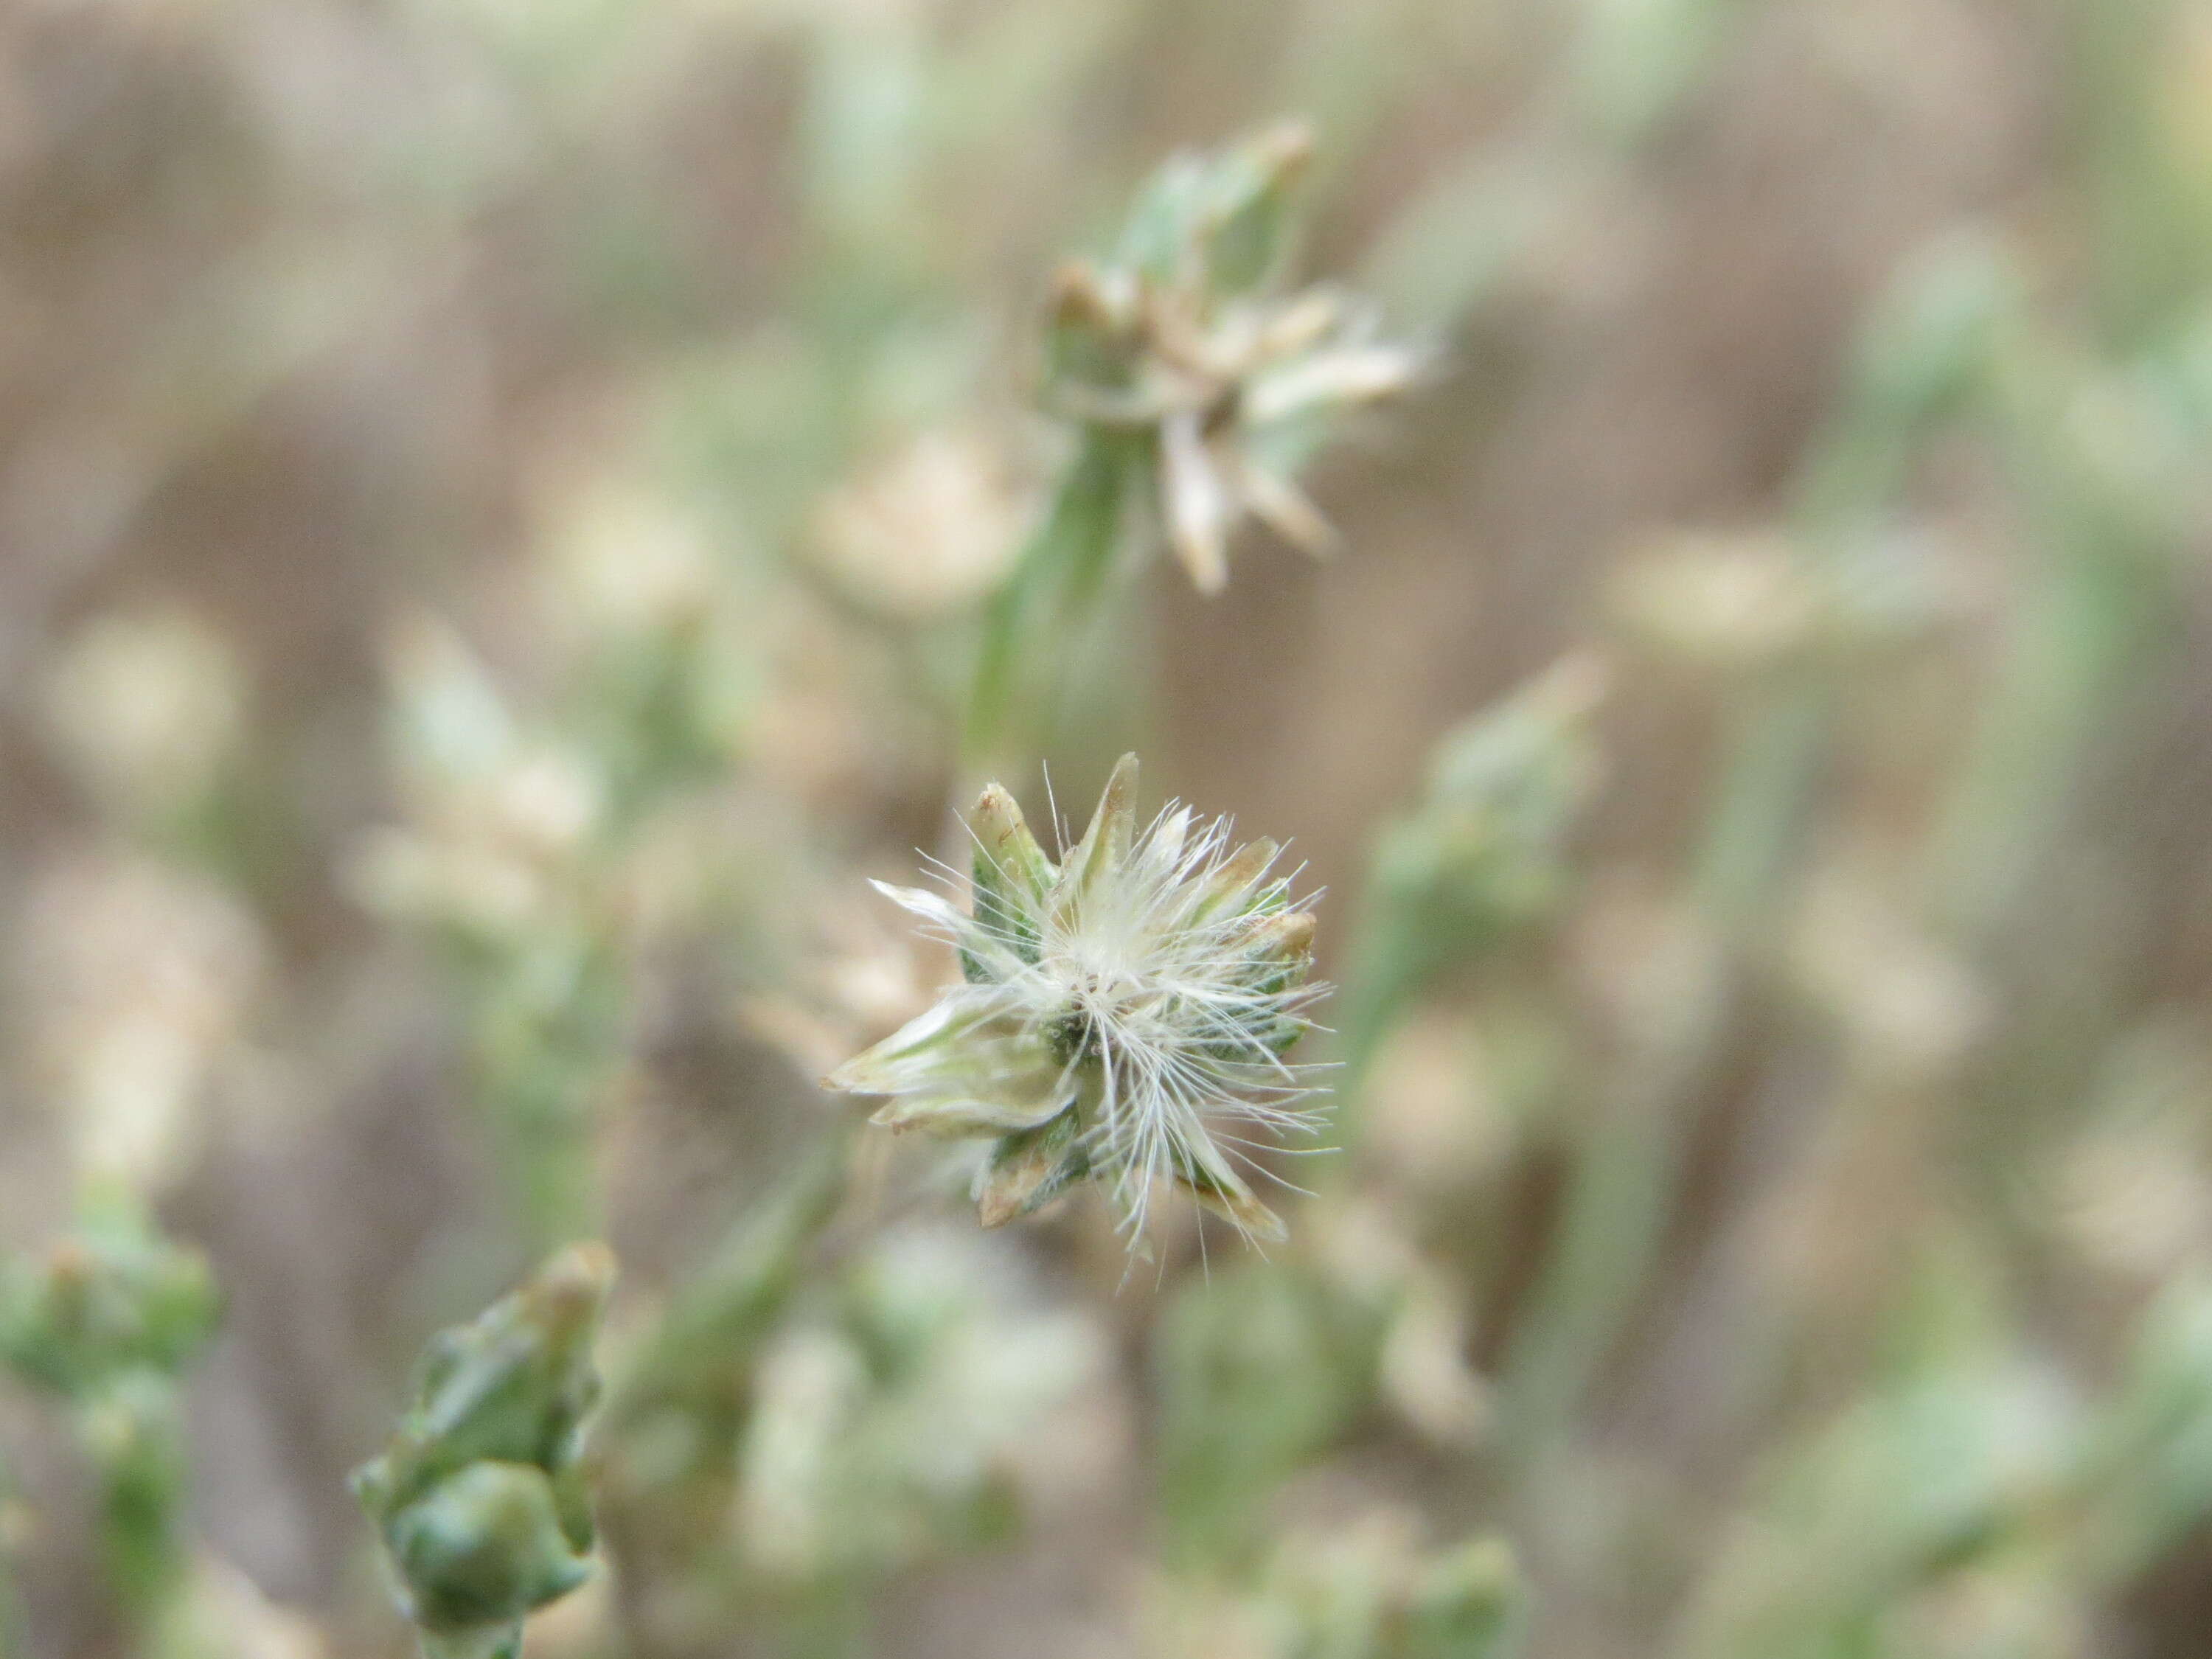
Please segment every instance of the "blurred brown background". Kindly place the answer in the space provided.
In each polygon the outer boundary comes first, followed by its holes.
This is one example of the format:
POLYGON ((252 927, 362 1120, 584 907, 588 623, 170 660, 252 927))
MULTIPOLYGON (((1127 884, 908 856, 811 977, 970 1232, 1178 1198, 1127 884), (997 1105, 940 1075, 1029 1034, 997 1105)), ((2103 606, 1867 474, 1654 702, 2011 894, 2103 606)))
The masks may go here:
MULTIPOLYGON (((466 1020, 421 934, 363 900, 365 844, 471 810, 426 796, 391 734, 428 617, 464 638, 520 719, 589 732, 595 630, 704 561, 720 594, 735 730, 710 808, 653 843, 626 889, 643 939, 602 1163, 607 1225, 648 1299, 690 1264, 830 1109, 741 1012, 765 998, 817 1006, 823 915, 940 842, 968 619, 1053 462, 1054 437, 1029 408, 1037 307, 1063 253, 1094 246, 1157 159, 1287 113, 1313 123, 1313 213, 1298 264, 1373 296, 1393 333, 1433 344, 1435 373, 1366 418, 1309 476, 1347 550, 1324 566, 1249 532, 1218 599, 1201 599, 1167 560, 1143 579, 1133 622, 1050 760, 1062 802, 1086 799, 1119 747, 1145 749, 1152 787, 1291 840, 1328 890, 1323 962, 1346 976, 1376 828, 1420 799, 1438 737, 1565 653, 1595 641, 1610 655, 1604 784, 1575 842, 1577 898, 1499 986, 1445 975, 1420 1029, 1457 1018, 1455 998, 1557 999, 1585 1082, 1698 969, 1668 955, 1680 896, 1745 721, 1796 693, 1729 660, 1771 573, 1750 562, 1646 580, 1682 548, 1760 550, 1820 521, 1826 450, 1881 366, 1881 320, 1947 260, 2002 273, 2007 409, 2058 412, 1917 428, 1875 537, 1932 620, 1822 681, 1824 743, 1782 836, 1788 874, 1748 888, 1723 947, 1755 986, 1794 960, 1799 920, 1836 914, 1844 1001, 1907 1047, 1936 1027, 1941 1079, 1832 1146, 1852 1066, 1801 1008, 1732 1003, 1688 1097, 1675 1200, 1601 1365, 1567 1408, 1583 1451, 1516 1498, 1494 1446, 1470 1461, 1370 1423, 1338 1475, 1461 1528, 1502 1525, 1538 1595, 1539 1652, 1751 1652, 1694 1633, 1697 1589, 1760 1448, 1838 1407, 1856 1386, 1895 1280, 1858 1257, 1970 1232, 2006 1285, 2006 1329, 2091 1394, 2118 1369, 2136 1310, 2212 1239, 2198 1060, 2212 892, 2207 522, 2197 472, 2212 386, 2212 9, 2148 1, 8 0, 0 4, 0 1243, 27 1248, 65 1224, 76 1173, 112 1158, 227 1288, 218 1342, 193 1376, 194 1534, 333 1651, 392 1651, 343 1472, 375 1444, 410 1351, 512 1278, 528 1246, 501 1218, 495 1144, 475 1127, 466 1020), (1790 1370, 1798 1381, 1740 1417, 1726 1378, 1760 1285, 1824 1285, 1790 1370), (2115 1053, 2153 1043, 2174 1084, 2149 1150, 2083 1174, 2078 1139, 2105 1121, 2115 1053), (1680 650, 1665 608, 1678 590, 1692 644, 1680 650)), ((1204 1650, 1127 1613, 1149 1528, 1139 1466, 1088 1461, 1029 1543, 898 1579, 879 1649, 921 1653, 1204 1650)), ((1583 1158, 1579 1082, 1408 1229, 1438 1262, 1486 1381, 1541 1278, 1583 1158)), ((120 1652, 70 1516, 66 1445, 27 1397, 0 1403, 0 1441, 40 1524, 18 1550, 31 1653, 120 1652)), ((1072 1221, 1007 1245, 1042 1299, 1090 1309, 1115 1355, 1080 1431, 1146 1444, 1147 1328, 1164 1296, 1072 1221)), ((2202 1650, 2208 1553, 2187 1528, 2131 1574, 2087 1576, 2048 1650, 2186 1659, 2202 1650)), ((2027 1652, 1923 1620, 1858 1647, 1775 1640, 1764 1658, 2027 1652)))

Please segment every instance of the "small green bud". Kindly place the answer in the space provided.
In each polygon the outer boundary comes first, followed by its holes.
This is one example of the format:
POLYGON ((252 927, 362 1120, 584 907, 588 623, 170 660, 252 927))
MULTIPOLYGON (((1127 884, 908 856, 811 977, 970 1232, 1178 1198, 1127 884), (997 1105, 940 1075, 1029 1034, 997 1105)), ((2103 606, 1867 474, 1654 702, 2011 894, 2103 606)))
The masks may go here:
POLYGON ((1212 167, 1196 230, 1206 251, 1208 269, 1218 292, 1232 295, 1259 288, 1274 275, 1285 248, 1294 195, 1311 161, 1314 148, 1312 134, 1302 123, 1285 122, 1230 147, 1212 167))
POLYGON ((1064 1110, 1039 1127, 1004 1137, 996 1143, 975 1182, 973 1194, 983 1228, 995 1228, 1036 1212, 1091 1173, 1091 1158, 1076 1113, 1064 1110))
POLYGON ((1273 839, 1262 837, 1239 848, 1206 877, 1194 909, 1194 921, 1204 921, 1224 914, 1233 914, 1261 880, 1280 855, 1280 846, 1273 839))
POLYGON ((0 1358, 30 1381, 79 1401, 125 1373, 143 1370, 169 1375, 179 1370, 213 1329, 220 1303, 208 1264, 199 1253, 160 1237, 135 1204, 92 1208, 72 1237, 53 1245, 42 1259, 0 1263, 0 1358))
POLYGON ((1124 755, 1115 765, 1085 833, 1064 860, 1061 879, 1051 896, 1055 920, 1064 923, 1079 915, 1081 908, 1126 861, 1134 823, 1134 799, 1139 766, 1134 753, 1124 755))
POLYGON ((1122 273, 1100 271, 1083 262, 1073 261, 1062 266, 1054 277, 1046 326, 1044 370, 1051 385, 1079 385, 1104 389, 1125 389, 1139 363, 1141 348, 1136 284, 1122 273))
POLYGON ((589 1574, 589 1562, 573 1549, 562 1528, 551 1483, 538 1467, 485 1461, 470 1465, 431 1487, 421 1499, 397 1512, 386 1533, 393 1563, 408 1588, 412 1617, 426 1629, 440 1631, 514 1622, 580 1585, 589 1574))
POLYGON ((178 1376, 215 1327, 219 1301, 205 1259, 160 1237, 137 1202, 119 1194, 95 1197, 74 1234, 37 1259, 0 1264, 0 1358, 24 1378, 66 1399, 73 1409, 78 1443, 97 1475, 100 1540, 109 1585, 118 1603, 143 1615, 159 1606, 176 1584, 185 1557, 177 1522, 187 1478, 178 1396, 178 1376))
POLYGON ((561 1251, 529 1282, 468 1324, 445 1331, 431 1342, 417 1370, 413 1399, 385 1452, 355 1472, 352 1487, 380 1535, 404 1611, 431 1638, 465 1637, 495 1652, 529 1612, 568 1593, 587 1577, 594 1534, 580 1460, 583 1422, 599 1391, 590 1350, 616 1268, 605 1246, 585 1243, 561 1251))

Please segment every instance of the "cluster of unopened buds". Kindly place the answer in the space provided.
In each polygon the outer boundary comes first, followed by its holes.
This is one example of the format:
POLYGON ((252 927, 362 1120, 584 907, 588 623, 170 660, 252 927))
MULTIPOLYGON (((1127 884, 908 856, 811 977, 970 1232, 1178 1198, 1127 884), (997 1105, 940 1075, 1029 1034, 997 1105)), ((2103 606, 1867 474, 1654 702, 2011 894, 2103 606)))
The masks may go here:
POLYGON ((594 1533, 582 1445, 584 1423, 600 1391, 592 1350, 616 1267, 605 1246, 588 1243, 560 1251, 526 1284, 467 1324, 441 1332, 426 1350, 414 1381, 414 1397, 383 1453, 355 1471, 352 1487, 379 1533, 398 1602, 418 1629, 429 1659, 514 1659, 526 1615, 573 1590, 590 1575, 594 1533))
POLYGON ((173 1243, 157 1231, 141 1202, 125 1191, 100 1186, 88 1194, 77 1227, 41 1256, 0 1258, 0 1368, 67 1405, 97 1487, 99 1528, 110 1587, 118 1607, 136 1617, 150 1617, 169 1599, 184 1577, 187 1556, 179 1521, 186 1482, 181 1382, 185 1368, 213 1334, 220 1301, 208 1263, 196 1250, 173 1243))

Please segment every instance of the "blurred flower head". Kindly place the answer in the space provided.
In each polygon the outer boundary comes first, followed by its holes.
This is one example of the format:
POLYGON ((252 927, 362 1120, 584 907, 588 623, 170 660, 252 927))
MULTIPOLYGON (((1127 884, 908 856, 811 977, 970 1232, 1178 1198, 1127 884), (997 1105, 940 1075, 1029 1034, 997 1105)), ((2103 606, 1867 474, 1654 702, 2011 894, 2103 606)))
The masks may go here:
POLYGON ((1322 989, 1307 982, 1315 917, 1291 896, 1291 875, 1275 873, 1279 849, 1266 840, 1232 848, 1226 821, 1200 824, 1189 807, 1169 806, 1139 833, 1135 817, 1136 758, 1117 765, 1087 831, 1056 865, 1045 855, 1004 788, 987 787, 970 826, 976 844, 971 913, 927 890, 881 888, 957 947, 966 979, 918 1018, 830 1075, 829 1087, 894 1097, 872 1120, 891 1128, 994 1140, 975 1189, 986 1226, 1027 1215, 1083 1179, 1109 1186, 1133 1243, 1142 1231, 1155 1182, 1174 1182, 1250 1235, 1280 1237, 1280 1224, 1238 1174, 1247 1130, 1309 1134, 1316 1129, 1308 1070, 1283 1058, 1310 1024, 1304 1013, 1322 989))
POLYGON ((1956 558, 1941 538, 1922 532, 1865 538, 1826 556, 1779 532, 1673 532, 1634 550, 1609 581, 1610 607, 1621 630, 1638 647, 1661 658, 1725 674, 1753 675, 1822 658, 1830 659, 1907 644, 1957 620, 1971 599, 1956 558))
POLYGON ((812 906, 814 945, 789 990, 747 994, 740 1008, 741 1017, 752 1034, 776 1048, 804 1072, 817 1075, 833 1068, 858 1047, 878 1042, 913 1018, 934 1000, 940 951, 902 928, 856 892, 841 899, 826 894, 812 906))
POLYGON ((1294 544, 1317 555, 1332 550, 1334 532, 1295 482, 1296 471, 1326 440, 1336 416, 1406 389, 1423 367, 1417 349, 1377 340, 1372 313, 1345 295, 1322 288, 1283 295, 1275 284, 1287 241, 1290 198, 1311 150, 1304 129, 1284 125, 1213 154, 1173 157, 1143 191, 1109 264, 1071 264, 1058 277, 1049 335, 1047 404, 1091 427, 1143 434, 1157 474, 1161 514, 1171 544, 1201 592, 1218 592, 1227 581, 1227 540, 1246 514, 1255 515, 1294 544))
POLYGON ((46 1097, 64 1116, 81 1170, 140 1188, 160 1185, 182 1174, 191 1159, 201 1099, 210 1076, 235 1042, 261 978, 265 943, 252 918, 221 888, 136 858, 88 854, 58 860, 33 883, 14 944, 33 1065, 46 1097))
POLYGON ((540 544, 550 608, 558 619, 580 635, 635 635, 680 627, 715 604, 719 573, 707 527, 674 505, 668 492, 634 479, 606 475, 556 492, 546 506, 540 544))
POLYGON ((366 907, 382 914, 448 926, 465 937, 506 939, 542 927, 570 903, 581 850, 603 819, 605 788, 587 757, 568 745, 523 731, 483 666, 451 628, 424 617, 397 630, 391 645, 393 750, 409 812, 406 825, 374 829, 349 851, 344 873, 349 889, 366 907))
POLYGON ((97 799, 134 821, 162 817, 188 807, 208 790, 238 740, 246 699, 242 672, 230 645, 210 628, 183 610, 167 608, 102 615, 88 623, 68 641, 47 674, 43 690, 46 728, 59 757, 97 799))
POLYGON ((1049 1474, 1031 1442, 1048 1419, 1065 1431, 1064 1408, 1104 1370, 1103 1337, 1087 1315, 1039 1306, 1012 1273, 1005 1251, 973 1234, 921 1227, 890 1233, 852 1266, 832 1319, 807 1320, 781 1334, 761 1366, 736 1518, 747 1564, 778 1579, 801 1580, 903 1566, 1002 1526, 1017 1498, 1045 1498, 1049 1474))
POLYGON ((864 603, 903 618, 925 621, 956 612, 980 599, 1004 575, 1016 550, 1020 515, 1004 468, 984 441, 970 431, 942 429, 921 434, 827 501, 817 518, 814 538, 817 560, 840 586, 864 603))

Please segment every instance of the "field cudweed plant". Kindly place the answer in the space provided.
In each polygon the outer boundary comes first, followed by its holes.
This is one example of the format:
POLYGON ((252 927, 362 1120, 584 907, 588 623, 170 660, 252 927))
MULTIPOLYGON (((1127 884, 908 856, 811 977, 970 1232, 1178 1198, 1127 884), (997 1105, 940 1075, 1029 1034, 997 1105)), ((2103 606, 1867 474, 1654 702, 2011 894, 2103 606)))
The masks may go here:
POLYGON ((2212 1, 1841 7, 1572 0, 1559 8, 959 0, 554 6, 44 6, 0 40, 0 1656, 5 1659, 866 1659, 939 1652, 1215 1659, 2202 1659, 2212 1558, 2212 1), (1201 805, 1140 805, 1134 749, 1201 805), (1073 776, 1085 811, 1015 796, 1073 776))

